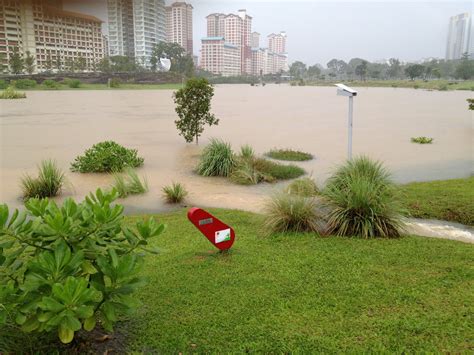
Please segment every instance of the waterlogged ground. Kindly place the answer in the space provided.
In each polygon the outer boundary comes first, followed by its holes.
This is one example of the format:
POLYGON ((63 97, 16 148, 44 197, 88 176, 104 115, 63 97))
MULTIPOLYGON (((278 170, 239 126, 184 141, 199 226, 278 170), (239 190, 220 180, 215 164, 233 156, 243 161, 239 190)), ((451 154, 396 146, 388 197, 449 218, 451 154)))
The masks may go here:
MULTIPOLYGON (((307 151, 315 155, 315 160, 298 164, 305 168, 319 183, 323 183, 333 168, 347 157, 347 98, 336 96, 336 89, 328 87, 295 87, 271 85, 264 87, 251 87, 247 85, 217 85, 212 110, 220 120, 219 127, 208 128, 202 138, 200 147, 187 143, 177 134, 174 123, 176 117, 171 91, 31 91, 26 100, 0 101, 0 201, 15 207, 21 206, 19 181, 25 173, 35 174, 37 164, 43 159, 55 159, 61 168, 68 170, 71 161, 93 144, 105 140, 114 140, 128 147, 136 148, 145 159, 145 166, 138 172, 147 177, 150 192, 142 196, 132 197, 122 201, 129 213, 162 211, 168 208, 162 201, 161 188, 175 180, 184 183, 190 192, 188 205, 210 206, 260 211, 264 197, 283 185, 264 185, 249 187, 236 186, 221 178, 202 178, 193 173, 201 147, 212 137, 218 137, 231 142, 237 150, 241 144, 251 144, 259 154, 276 147, 287 147, 307 151)), ((471 113, 467 109, 466 99, 473 95, 469 92, 459 91, 447 92, 385 88, 359 88, 359 96, 355 97, 354 120, 354 154, 366 154, 383 161, 392 170, 396 181, 402 183, 406 182, 467 177, 472 173, 473 126, 471 113), (410 137, 427 136, 435 138, 433 145, 418 145, 410 143, 410 137)), ((98 187, 108 187, 113 179, 107 175, 67 173, 69 184, 64 194, 79 200, 98 187)))

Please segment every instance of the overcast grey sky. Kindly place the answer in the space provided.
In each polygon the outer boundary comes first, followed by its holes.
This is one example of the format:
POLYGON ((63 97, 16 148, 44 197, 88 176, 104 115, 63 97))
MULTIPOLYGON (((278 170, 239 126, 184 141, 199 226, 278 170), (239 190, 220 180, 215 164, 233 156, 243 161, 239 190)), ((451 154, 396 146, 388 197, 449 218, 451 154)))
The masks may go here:
MULTIPOLYGON (((199 54, 201 38, 206 36, 206 15, 215 12, 231 13, 244 7, 253 18, 253 30, 262 33, 262 46, 266 45, 266 36, 273 32, 286 31, 288 35, 288 50, 290 61, 299 60, 309 64, 319 63, 325 65, 332 58, 348 60, 353 57, 360 57, 371 61, 386 58, 394 57, 409 61, 430 57, 444 58, 449 17, 464 12, 473 12, 473 2, 462 0, 432 1, 380 0, 351 1, 327 0, 251 0, 187 0, 194 5, 194 27, 195 53, 199 54)), ((85 11, 106 19, 106 0, 67 0, 66 8, 85 11)))

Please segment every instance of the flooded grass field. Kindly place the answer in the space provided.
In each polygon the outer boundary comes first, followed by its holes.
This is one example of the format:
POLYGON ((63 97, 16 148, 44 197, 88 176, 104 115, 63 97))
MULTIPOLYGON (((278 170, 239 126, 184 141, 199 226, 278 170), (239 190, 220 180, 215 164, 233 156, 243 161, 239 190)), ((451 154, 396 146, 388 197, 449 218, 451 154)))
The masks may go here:
MULTIPOLYGON (((20 179, 25 173, 36 174, 36 167, 42 159, 54 159, 62 169, 66 170, 69 183, 62 197, 72 196, 78 200, 99 187, 106 188, 112 183, 112 177, 104 174, 82 174, 69 172, 70 163, 92 145, 105 140, 113 140, 129 148, 138 149, 139 155, 145 158, 145 164, 138 173, 147 177, 150 190, 147 194, 122 200, 128 213, 161 211, 169 208, 163 202, 161 188, 174 181, 184 183, 189 191, 188 205, 223 207, 259 211, 264 197, 282 185, 237 186, 224 179, 199 177, 193 172, 201 149, 212 136, 230 141, 236 151, 242 144, 251 144, 260 155, 273 148, 291 148, 306 151, 314 155, 316 159, 298 164, 322 184, 334 167, 343 162, 347 153, 347 98, 336 96, 336 89, 329 87, 295 87, 271 85, 264 87, 253 87, 245 85, 224 85, 216 87, 216 94, 213 100, 213 111, 220 120, 219 126, 206 129, 199 147, 193 144, 186 144, 176 131, 174 105, 171 90, 69 91, 30 91, 26 100, 1 100, 0 105, 0 185, 0 202, 16 207, 21 205, 20 179)), ((467 109, 466 99, 473 95, 465 90, 448 92, 386 88, 359 88, 359 95, 355 98, 353 151, 355 155, 364 154, 383 161, 392 171, 395 179, 398 183, 466 177, 472 174, 473 135, 472 114, 467 109), (418 136, 434 137, 434 144, 420 145, 410 143, 410 138, 418 136)))

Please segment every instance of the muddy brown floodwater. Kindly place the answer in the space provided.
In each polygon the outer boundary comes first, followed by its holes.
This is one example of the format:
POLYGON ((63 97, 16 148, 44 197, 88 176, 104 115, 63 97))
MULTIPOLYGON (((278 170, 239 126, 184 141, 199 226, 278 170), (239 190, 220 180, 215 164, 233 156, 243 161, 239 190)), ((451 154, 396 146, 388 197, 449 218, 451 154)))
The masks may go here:
MULTIPOLYGON (((230 141, 236 150, 243 144, 251 144, 260 155, 274 147, 299 149, 314 154, 315 160, 299 164, 321 184, 332 170, 346 158, 347 144, 347 98, 336 96, 336 89, 331 87, 295 87, 272 85, 253 87, 246 85, 217 85, 212 110, 220 120, 219 126, 206 129, 199 147, 186 143, 177 133, 174 123, 176 117, 171 91, 44 91, 28 92, 26 100, 0 100, 1 151, 0 156, 0 201, 14 207, 21 206, 19 181, 25 173, 36 174, 36 167, 42 159, 55 159, 61 168, 67 171, 74 158, 95 143, 106 140, 113 140, 127 147, 136 148, 145 159, 145 164, 138 173, 146 176, 150 189, 147 194, 122 200, 128 213, 164 211, 169 208, 162 201, 161 188, 175 180, 184 183, 189 191, 188 205, 223 207, 259 211, 265 197, 285 184, 250 186, 236 186, 221 178, 202 178, 193 173, 200 150, 212 136, 230 141)), ((354 104, 354 154, 365 154, 383 161, 391 170, 396 181, 402 183, 414 181, 467 177, 472 173, 473 121, 465 100, 473 95, 464 91, 444 92, 393 88, 360 88, 354 104), (434 137, 434 145, 411 144, 410 138, 416 136, 434 137)), ((111 176, 100 174, 82 174, 67 172, 70 185, 60 199, 71 196, 78 200, 99 187, 108 187, 112 180, 111 176)))

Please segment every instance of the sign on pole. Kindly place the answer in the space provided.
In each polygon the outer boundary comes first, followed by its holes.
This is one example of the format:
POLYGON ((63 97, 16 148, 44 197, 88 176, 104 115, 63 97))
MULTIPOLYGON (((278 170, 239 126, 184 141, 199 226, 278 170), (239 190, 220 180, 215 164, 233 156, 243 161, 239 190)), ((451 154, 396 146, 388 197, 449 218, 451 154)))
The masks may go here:
POLYGON ((336 95, 349 97, 349 102, 348 125, 348 159, 352 161, 352 141, 353 119, 353 97, 357 95, 357 91, 343 84, 335 84, 338 88, 337 93, 338 94, 336 95))

